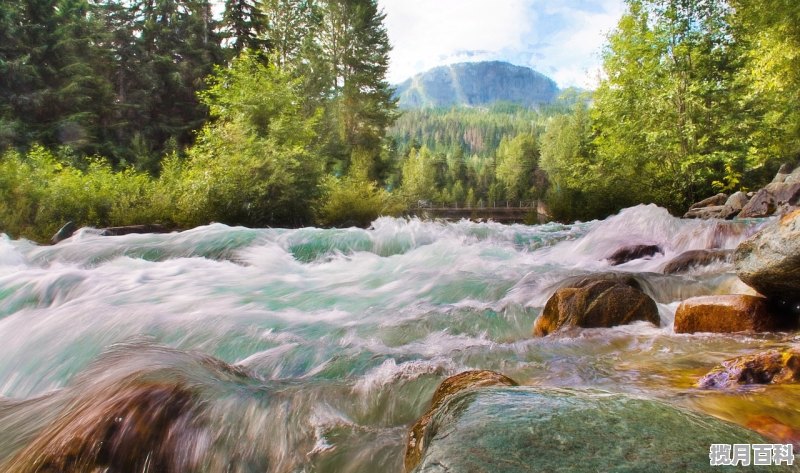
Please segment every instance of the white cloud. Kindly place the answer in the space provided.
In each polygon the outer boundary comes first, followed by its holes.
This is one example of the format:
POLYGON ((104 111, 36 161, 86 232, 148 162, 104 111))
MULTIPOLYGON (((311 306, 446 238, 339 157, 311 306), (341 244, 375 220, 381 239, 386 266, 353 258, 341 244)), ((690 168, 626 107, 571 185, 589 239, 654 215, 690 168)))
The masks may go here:
POLYGON ((497 59, 531 67, 553 78, 562 87, 573 86, 594 87, 601 62, 600 53, 606 35, 615 25, 624 10, 623 0, 559 0, 378 0, 386 15, 386 24, 393 47, 389 75, 390 82, 397 83, 415 74, 439 65, 457 62, 497 59))
POLYGON ((506 48, 521 48, 533 24, 532 12, 527 8, 525 0, 502 0, 498 1, 472 0, 380 0, 380 4, 387 14, 386 23, 390 39, 394 47, 391 55, 390 82, 398 82, 414 74, 438 65, 464 60, 473 52, 472 60, 488 58, 506 48))

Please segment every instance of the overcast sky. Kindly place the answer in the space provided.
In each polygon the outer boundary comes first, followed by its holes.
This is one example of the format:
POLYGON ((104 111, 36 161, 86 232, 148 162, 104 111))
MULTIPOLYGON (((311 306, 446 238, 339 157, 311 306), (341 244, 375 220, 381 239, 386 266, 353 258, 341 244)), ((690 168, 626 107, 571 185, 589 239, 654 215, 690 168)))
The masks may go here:
POLYGON ((503 60, 519 65, 528 66, 553 78, 561 87, 575 86, 593 88, 596 84, 598 71, 601 63, 600 54, 605 36, 616 24, 624 10, 624 0, 378 0, 386 15, 386 24, 393 47, 389 72, 389 82, 398 83, 415 74, 439 65, 470 61, 491 60, 503 60))

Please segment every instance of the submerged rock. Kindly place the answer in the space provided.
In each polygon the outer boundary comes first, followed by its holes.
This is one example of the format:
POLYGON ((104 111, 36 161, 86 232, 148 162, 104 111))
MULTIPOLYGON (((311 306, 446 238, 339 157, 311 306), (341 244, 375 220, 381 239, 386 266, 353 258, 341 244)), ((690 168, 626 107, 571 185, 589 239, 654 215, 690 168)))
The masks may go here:
POLYGON ((704 332, 727 333, 750 331, 755 332, 775 331, 793 328, 796 324, 789 318, 771 308, 766 298, 748 295, 721 295, 695 297, 683 301, 678 308, 675 315, 674 328, 675 333, 689 333, 704 332))
POLYGON ((759 232, 739 245, 734 253, 734 262, 737 274, 742 281, 777 303, 794 308, 800 303, 800 210, 796 210, 768 225, 759 232))
POLYGON ((733 256, 733 250, 719 249, 714 249, 708 250, 703 249, 699 250, 690 250, 682 253, 670 260, 665 266, 663 270, 663 274, 676 274, 688 271, 694 267, 707 265, 718 262, 732 262, 733 256))
POLYGON ((419 462, 431 436, 430 425, 433 413, 445 402, 448 397, 465 390, 493 386, 518 386, 515 381, 499 373, 488 370, 475 370, 463 372, 445 379, 438 387, 434 393, 429 410, 414 424, 409 432, 405 454, 404 463, 406 471, 411 471, 419 462))
POLYGON ((699 380, 698 385, 703 388, 727 388, 752 384, 775 384, 790 383, 800 381, 800 350, 796 348, 781 350, 771 350, 748 355, 727 360, 704 376, 699 380))
POLYGON ((656 254, 663 254, 663 251, 659 245, 631 245, 619 249, 606 258, 610 264, 615 266, 634 260, 652 256, 656 254))
POLYGON ((56 234, 54 234, 50 241, 54 245, 72 236, 77 229, 77 227, 73 221, 69 221, 60 228, 56 234))
MULTIPOLYGON (((697 414, 657 401, 604 392, 549 388, 517 387, 491 387, 482 389, 469 389, 449 397, 432 413, 427 429, 427 439, 419 463, 413 471, 417 473, 449 472, 496 473, 631 471, 641 472, 688 471, 717 471, 718 467, 709 466, 709 445, 716 443, 768 443, 765 439, 756 433, 706 415, 697 414)), ((788 467, 774 467, 778 471, 789 471, 788 467)))
POLYGON ((542 313, 536 320, 533 331, 534 336, 544 336, 564 328, 577 327, 589 328, 602 327, 610 327, 627 324, 641 320, 650 322, 658 326, 660 321, 655 301, 641 290, 639 283, 632 276, 616 275, 598 275, 579 279, 556 291, 547 302, 542 313))

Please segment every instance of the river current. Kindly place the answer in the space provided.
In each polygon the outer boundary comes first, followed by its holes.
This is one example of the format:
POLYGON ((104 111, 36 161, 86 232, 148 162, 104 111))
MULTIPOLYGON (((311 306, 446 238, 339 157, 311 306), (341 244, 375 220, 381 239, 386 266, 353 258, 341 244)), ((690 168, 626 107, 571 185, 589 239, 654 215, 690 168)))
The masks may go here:
MULTIPOLYGON (((690 249, 733 248, 765 222, 678 220, 656 206, 637 206, 602 221, 570 224, 518 225, 380 218, 368 229, 253 229, 215 224, 178 233, 105 237, 88 228, 52 247, 0 235, 0 465, 13 459, 68 415, 78 416, 101 398, 114 402, 136 383, 161 386, 178 380, 197 401, 185 421, 162 439, 186 471, 277 472, 401 472, 408 427, 427 409, 434 388, 446 377, 468 369, 495 369, 526 385, 599 389, 657 399, 747 426, 800 425, 796 387, 763 387, 726 394, 695 389, 695 380, 725 358, 797 342, 794 334, 675 335, 671 325, 680 300, 706 294, 753 293, 737 279, 730 263, 716 263, 679 276, 660 274, 671 257, 690 249), (662 326, 641 323, 610 329, 585 329, 534 339, 531 328, 548 298, 566 277, 611 270, 633 272, 658 305, 662 326), (660 244, 665 254, 612 267, 604 258, 622 245, 660 244)), ((708 450, 687 440, 687 448, 708 450)))

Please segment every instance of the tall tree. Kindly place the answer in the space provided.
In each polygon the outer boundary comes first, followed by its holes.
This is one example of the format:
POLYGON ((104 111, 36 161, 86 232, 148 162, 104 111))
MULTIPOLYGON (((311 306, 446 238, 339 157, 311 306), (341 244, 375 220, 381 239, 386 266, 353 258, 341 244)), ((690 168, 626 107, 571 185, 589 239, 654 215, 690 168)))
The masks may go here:
POLYGON ((355 148, 369 151, 375 160, 379 156, 381 141, 387 128, 395 118, 396 101, 392 98, 392 90, 386 79, 390 47, 387 33, 383 21, 386 15, 378 9, 377 0, 327 0, 320 3, 322 18, 318 31, 321 53, 331 72, 330 90, 333 100, 330 116, 336 124, 338 138, 329 149, 342 160, 347 161, 355 148))

